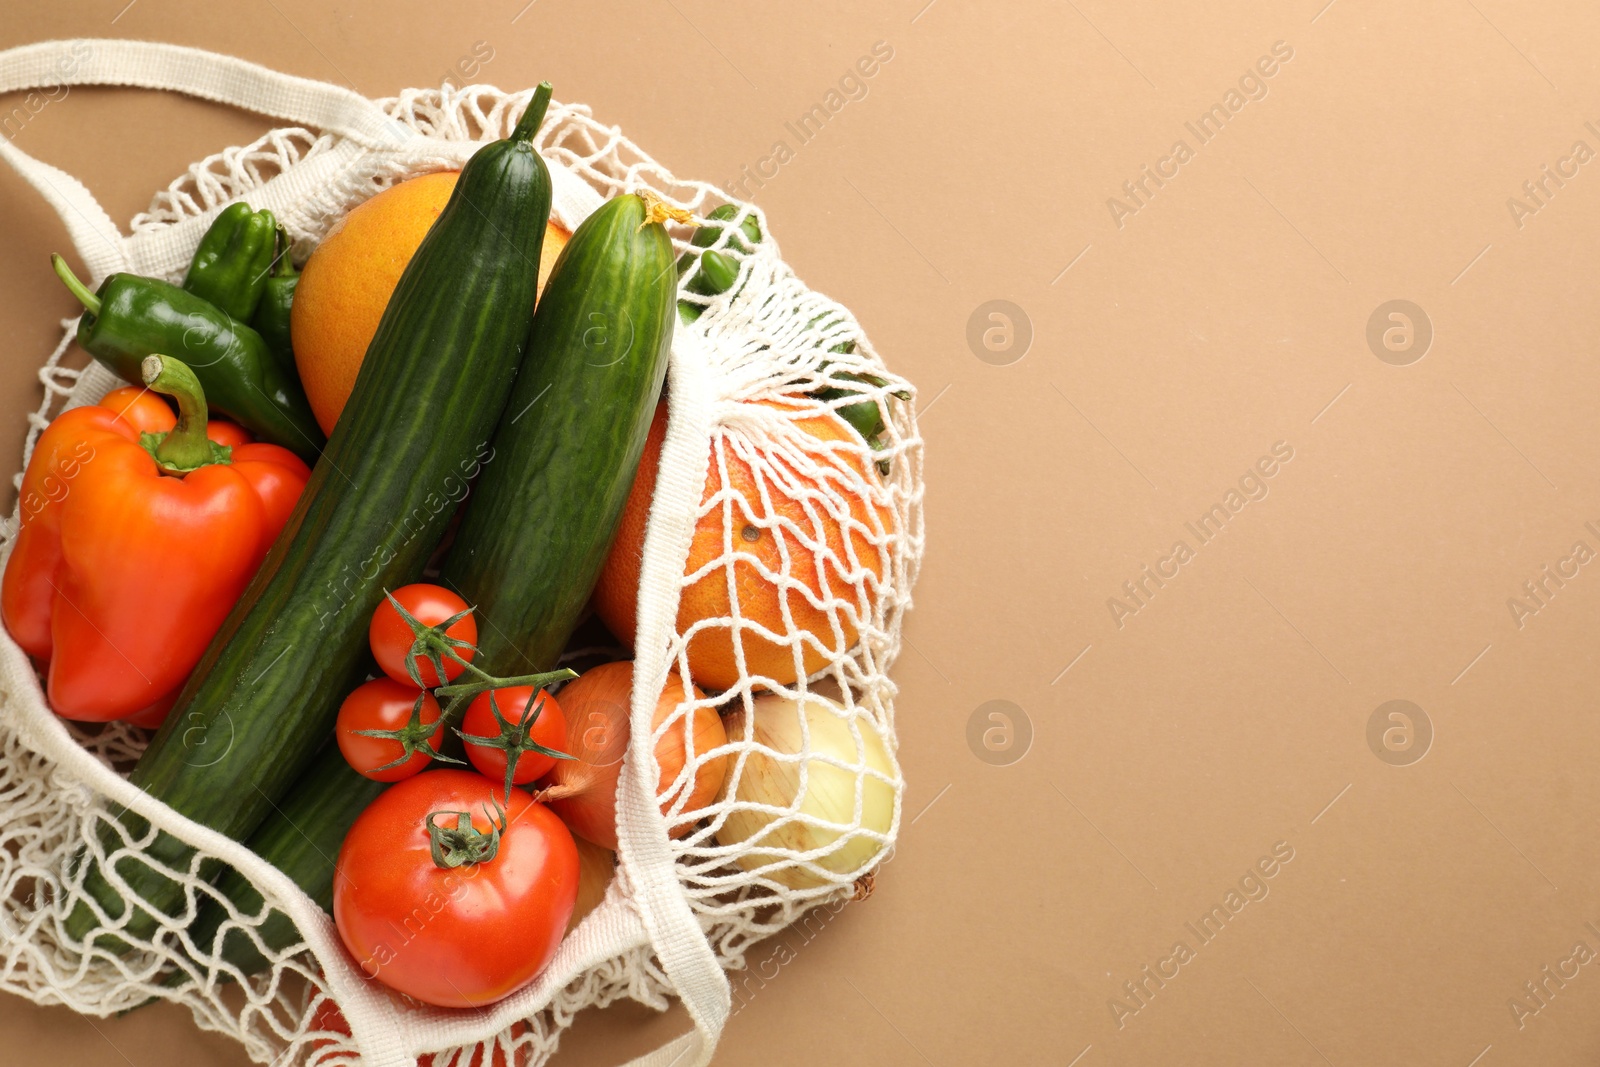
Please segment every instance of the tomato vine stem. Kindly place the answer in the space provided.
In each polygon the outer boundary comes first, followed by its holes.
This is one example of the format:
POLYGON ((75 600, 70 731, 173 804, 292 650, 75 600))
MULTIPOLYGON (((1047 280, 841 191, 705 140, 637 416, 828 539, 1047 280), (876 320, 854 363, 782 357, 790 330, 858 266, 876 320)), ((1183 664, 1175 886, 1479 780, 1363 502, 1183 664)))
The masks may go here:
MULTIPOLYGON (((416 661, 420 658, 432 665, 438 679, 446 681, 445 658, 460 666, 470 680, 458 680, 432 688, 443 709, 439 720, 421 739, 421 744, 413 748, 401 734, 420 729, 421 696, 413 713, 412 721, 402 730, 383 733, 408 745, 403 759, 420 750, 451 763, 463 762, 440 754, 426 742, 441 729, 456 730, 470 702, 482 693, 517 686, 529 686, 535 691, 530 704, 546 686, 577 677, 577 673, 567 668, 508 677, 493 676, 468 658, 477 652, 472 642, 449 635, 448 629, 477 609, 471 606, 432 626, 422 622, 388 590, 384 591, 389 603, 411 630, 414 641, 406 657, 408 674, 419 689, 427 689, 416 661)), ((489 746, 507 748, 507 803, 517 756, 529 750, 567 760, 574 757, 540 746, 526 735, 537 718, 537 706, 531 719, 525 718, 530 708, 524 707, 524 720, 516 726, 504 718, 491 694, 491 706, 502 733, 500 739, 469 739, 489 746)))

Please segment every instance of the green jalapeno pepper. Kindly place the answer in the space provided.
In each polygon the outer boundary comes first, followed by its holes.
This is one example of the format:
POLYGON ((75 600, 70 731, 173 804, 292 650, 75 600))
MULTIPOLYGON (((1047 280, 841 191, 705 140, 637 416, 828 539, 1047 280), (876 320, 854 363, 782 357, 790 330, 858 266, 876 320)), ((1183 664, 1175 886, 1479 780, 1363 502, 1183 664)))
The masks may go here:
MULTIPOLYGON (((678 261, 679 277, 689 273, 697 260, 702 268, 688 284, 689 291, 701 296, 716 296, 731 290, 737 277, 738 259, 724 251, 711 248, 723 233, 725 227, 708 223, 699 227, 691 237, 691 245, 704 252, 685 251, 678 261)), ((724 247, 740 256, 749 254, 750 250, 743 237, 752 244, 760 242, 763 237, 755 215, 748 215, 741 224, 740 232, 733 235, 724 247)), ((724 222, 737 216, 740 207, 734 204, 724 204, 711 211, 707 218, 713 222, 724 222)), ((679 301, 678 308, 681 321, 689 322, 699 317, 704 307, 692 301, 679 301)))
MULTIPOLYGON (((881 435, 887 430, 882 409, 875 399, 870 399, 841 406, 835 410, 876 450, 885 447, 881 435)), ((863 394, 860 389, 852 388, 849 383, 879 388, 887 387, 888 381, 878 376, 833 368, 825 364, 830 380, 842 384, 817 390, 809 395, 826 402, 863 394)), ((889 394, 901 400, 909 401, 912 395, 906 390, 897 390, 889 394)), ((853 342, 844 342, 849 347, 835 346, 832 351, 847 352, 855 350, 853 342)))
MULTIPOLYGON (((762 241, 760 226, 753 215, 747 216, 725 245, 726 251, 712 248, 724 231, 723 223, 738 216, 739 205, 725 203, 708 213, 708 223, 698 228, 691 238, 691 247, 705 251, 686 251, 677 262, 680 277, 688 274, 698 260, 700 269, 685 287, 691 292, 703 296, 716 296, 733 289, 738 273, 738 256, 749 255, 750 245, 762 241)), ((835 409, 874 450, 885 447, 882 436, 886 429, 883 411, 876 399, 866 399, 856 403, 839 406, 835 409)), ((882 377, 824 366, 830 380, 838 384, 814 390, 809 395, 826 403, 863 394, 861 387, 882 388, 889 384, 882 377)), ((690 300, 680 300, 678 306, 680 320, 687 324, 702 315, 705 306, 690 300)), ((830 352, 853 353, 856 344, 848 340, 832 346, 830 352)), ((900 390, 890 394, 901 400, 910 401, 910 393, 900 390)), ((818 315, 812 326, 824 316, 818 315)))
POLYGON ((266 283, 251 324, 260 335, 284 372, 298 378, 292 347, 290 329, 292 302, 301 275, 294 266, 290 250, 291 244, 287 232, 279 225, 278 231, 276 264, 266 283))
POLYGON ((200 381, 211 410, 239 423, 261 440, 284 446, 313 463, 326 442, 297 379, 283 372, 257 332, 196 294, 160 280, 123 273, 110 274, 95 293, 78 281, 59 254, 51 258, 57 274, 86 308, 77 328, 77 340, 84 349, 125 381, 141 384, 140 362, 150 354, 166 354, 185 361, 200 381))
POLYGON ((242 201, 223 209, 200 240, 182 285, 184 289, 204 299, 241 322, 249 322, 255 313, 272 270, 278 224, 269 210, 255 211, 242 201))

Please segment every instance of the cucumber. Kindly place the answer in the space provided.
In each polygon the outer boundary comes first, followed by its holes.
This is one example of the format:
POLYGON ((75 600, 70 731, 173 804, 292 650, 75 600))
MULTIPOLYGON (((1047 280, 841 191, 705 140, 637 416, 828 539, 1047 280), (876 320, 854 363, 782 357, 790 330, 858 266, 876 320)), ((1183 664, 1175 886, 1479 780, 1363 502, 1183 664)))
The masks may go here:
MULTIPOLYGON (((331 916, 335 859, 352 822, 388 785, 365 778, 349 767, 337 745, 331 741, 246 843, 249 848, 288 876, 331 916)), ((221 958, 247 976, 266 970, 269 964, 250 935, 238 927, 228 931, 220 951, 221 958)), ((231 868, 224 868, 215 886, 241 915, 260 915, 265 901, 251 882, 231 868)), ((226 907, 207 897, 190 928, 190 936, 200 953, 217 953, 216 938, 228 914, 226 907)), ((273 952, 304 940, 288 916, 274 909, 255 929, 255 936, 273 952)), ((173 985, 188 975, 177 971, 173 985)))
POLYGON ((444 580, 479 610, 479 650, 475 663, 496 674, 553 668, 598 577, 630 489, 664 379, 675 314, 676 279, 672 246, 661 220, 676 216, 660 202, 626 194, 613 198, 579 226, 561 254, 538 302, 524 368, 493 441, 494 461, 485 465, 442 570, 444 580))
MULTIPOLYGON (((388 589, 417 580, 472 476, 492 466, 489 440, 512 388, 527 341, 551 193, 548 170, 531 143, 549 101, 548 83, 542 84, 511 137, 480 148, 465 166, 447 205, 406 267, 367 352, 348 404, 294 511, 261 568, 214 638, 133 773, 130 781, 178 811, 240 841, 254 831, 329 736, 341 700, 362 678, 370 615, 388 589)), ((185 901, 182 887, 150 862, 187 872, 194 850, 163 833, 139 852, 118 860, 118 870, 140 900, 132 915, 101 869, 85 871, 84 888, 118 926, 144 939, 155 929, 154 910, 176 915, 185 901)), ((100 922, 81 900, 66 922, 72 937, 87 937, 100 922)), ((149 832, 146 821, 123 808, 112 811, 134 840, 149 832)), ((109 933, 98 940, 113 951, 126 947, 109 933)), ((103 834, 108 851, 118 835, 108 826, 103 834)), ((216 872, 212 862, 197 872, 206 879, 216 872)))

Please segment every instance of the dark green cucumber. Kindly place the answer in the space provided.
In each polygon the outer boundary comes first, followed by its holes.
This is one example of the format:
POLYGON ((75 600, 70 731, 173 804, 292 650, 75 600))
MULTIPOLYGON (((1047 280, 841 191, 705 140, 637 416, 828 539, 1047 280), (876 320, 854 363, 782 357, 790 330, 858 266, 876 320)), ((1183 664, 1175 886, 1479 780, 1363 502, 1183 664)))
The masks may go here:
MULTIPOLYGON (((245 844, 291 879, 331 916, 335 861, 345 836, 355 819, 388 785, 365 778, 349 767, 337 745, 330 742, 245 844)), ((223 905, 208 897, 190 927, 190 937, 201 954, 216 954, 247 977, 267 969, 269 962, 261 953, 253 937, 236 927, 228 931, 220 948, 214 942, 229 912, 223 905)), ((252 882, 231 868, 224 868, 216 883, 216 889, 242 915, 259 915, 265 901, 252 882)), ((273 909, 253 932, 270 951, 278 951, 304 940, 287 915, 273 909)))
MULTIPOLYGON (((255 578, 210 644, 163 726, 133 771, 130 781, 183 814, 241 841, 254 831, 329 735, 341 700, 361 680, 370 615, 388 589, 417 579, 472 477, 492 465, 489 441, 521 364, 534 306, 542 235, 550 213, 550 175, 531 142, 549 100, 548 84, 541 86, 511 138, 482 147, 465 166, 450 199, 403 273, 363 361, 352 395, 300 501, 255 578)), ((137 855, 119 861, 118 871, 143 902, 132 914, 100 870, 85 871, 85 887, 111 918, 142 938, 155 929, 153 912, 178 913, 184 890, 142 857, 185 871, 194 850, 163 833, 137 855)), ((86 937, 98 924, 89 907, 81 903, 68 919, 69 933, 86 937)), ((149 829, 142 818, 119 810, 122 825, 137 838, 149 829)))
POLYGON ((444 580, 478 608, 479 651, 475 662, 500 675, 553 667, 590 595, 627 499, 664 378, 674 319, 676 274, 671 243, 655 207, 631 194, 611 199, 577 228, 554 267, 535 312, 527 359, 493 442, 495 461, 485 465, 443 569, 444 580))

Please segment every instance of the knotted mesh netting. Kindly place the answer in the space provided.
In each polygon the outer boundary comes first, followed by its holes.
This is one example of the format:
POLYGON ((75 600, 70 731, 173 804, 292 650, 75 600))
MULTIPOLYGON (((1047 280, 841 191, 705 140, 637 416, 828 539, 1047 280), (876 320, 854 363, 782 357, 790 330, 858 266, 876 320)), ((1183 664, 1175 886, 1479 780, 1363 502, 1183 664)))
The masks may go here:
MULTIPOLYGON (((497 1045, 496 1063, 542 1064, 577 1011, 626 997, 663 1009, 672 993, 714 1004, 727 995, 675 963, 694 953, 662 944, 673 908, 683 904, 718 967, 740 969, 751 944, 790 925, 807 909, 861 892, 898 831, 903 784, 895 759, 892 666, 923 547, 922 458, 910 384, 887 370, 849 310, 803 285, 785 263, 760 211, 741 204, 711 246, 739 267, 734 285, 719 292, 697 282, 701 258, 679 281, 693 320, 678 324, 669 376, 666 429, 657 435, 657 486, 639 558, 637 630, 631 637, 638 666, 630 721, 654 733, 629 753, 636 760, 703 708, 715 708, 727 740, 699 752, 691 740, 678 776, 658 785, 662 821, 623 814, 621 862, 602 905, 580 923, 537 982, 488 1011, 459 1013, 410 1004, 360 976, 323 912, 283 876, 243 848, 157 804, 124 781, 148 735, 125 724, 69 725, 48 712, 35 668, 7 636, 0 647, 0 989, 93 1014, 118 1013, 159 997, 186 1005, 202 1027, 235 1036, 259 1062, 399 1062, 432 1051, 434 1064, 489 1063, 480 1043, 497 1045), (64 919, 78 904, 100 907, 81 887, 84 853, 126 894, 118 859, 159 864, 151 846, 162 831, 192 847, 168 875, 184 887, 184 907, 127 950, 70 938, 64 919), (248 974, 194 942, 189 927, 207 904, 227 910, 222 934, 251 939, 267 966, 248 974), (245 875, 264 901, 256 912, 240 912, 209 880, 225 864, 245 875), (259 933, 272 912, 291 918, 301 937, 275 949, 259 933), (651 716, 670 673, 696 683, 663 718, 651 716), (714 763, 726 780, 713 800, 695 799, 694 782, 714 763), (137 836, 112 811, 129 808, 150 828, 137 836), (740 240, 745 217, 754 218, 761 239, 740 240)), ((394 144, 360 145, 336 134, 285 128, 197 163, 133 220, 126 269, 178 280, 207 219, 235 198, 273 209, 303 257, 349 208, 400 179, 459 166, 477 143, 507 134, 531 94, 446 86, 381 101, 394 144)), ((679 180, 581 105, 554 105, 536 143, 557 174, 555 218, 570 229, 607 196, 646 187, 700 219, 729 201, 710 184, 679 180)), ((54 413, 96 400, 117 382, 98 365, 72 370, 72 319, 39 373, 46 395, 30 421, 27 451, 54 413)), ((677 251, 700 255, 690 222, 675 225, 677 251)), ((195 738, 198 759, 224 740, 195 738)), ((20 512, 3 531, 7 558, 20 512)))

